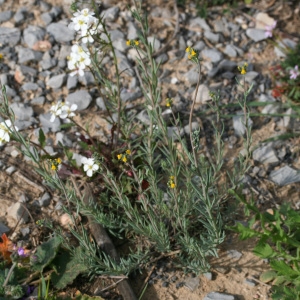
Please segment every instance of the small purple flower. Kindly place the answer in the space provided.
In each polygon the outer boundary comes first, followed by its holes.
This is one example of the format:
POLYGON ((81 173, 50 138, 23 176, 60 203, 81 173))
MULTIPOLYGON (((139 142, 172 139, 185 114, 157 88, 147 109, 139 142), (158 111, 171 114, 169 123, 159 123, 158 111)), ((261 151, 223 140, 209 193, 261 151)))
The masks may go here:
POLYGON ((17 251, 18 255, 21 257, 25 257, 26 255, 24 249, 25 248, 19 247, 17 251))
POLYGON ((290 79, 296 79, 299 75, 300 74, 298 70, 298 65, 297 65, 293 68, 295 69, 290 70, 290 79))
POLYGON ((273 21, 275 22, 271 25, 269 25, 265 26, 266 31, 265 32, 265 36, 268 38, 273 36, 272 32, 275 27, 276 27, 277 21, 273 21))

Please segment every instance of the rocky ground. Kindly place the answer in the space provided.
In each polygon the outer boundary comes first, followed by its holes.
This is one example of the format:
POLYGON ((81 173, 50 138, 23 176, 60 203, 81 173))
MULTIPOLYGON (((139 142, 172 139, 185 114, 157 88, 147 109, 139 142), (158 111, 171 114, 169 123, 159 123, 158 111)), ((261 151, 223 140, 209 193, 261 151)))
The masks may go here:
MULTIPOLYGON (((262 143, 266 139, 299 130, 299 124, 290 109, 282 107, 283 98, 273 98, 270 67, 277 64, 285 55, 281 48, 274 44, 275 36, 280 36, 286 48, 294 47, 300 38, 298 30, 300 22, 298 1, 255 1, 250 5, 239 4, 234 9, 223 6, 209 8, 207 19, 200 19, 192 2, 175 10, 172 1, 155 0, 145 4, 148 11, 151 29, 150 35, 155 41, 154 48, 158 51, 167 45, 155 58, 162 64, 159 80, 162 85, 163 98, 173 97, 175 109, 183 114, 188 111, 198 77, 197 68, 186 59, 185 49, 188 44, 199 50, 202 59, 202 77, 195 113, 203 119, 204 132, 208 130, 200 112, 206 109, 210 90, 221 90, 221 104, 234 104, 241 93, 234 78, 239 76, 237 66, 245 62, 249 63, 248 72, 245 77, 247 84, 254 84, 248 100, 271 103, 261 108, 252 107, 252 113, 273 114, 282 113, 286 116, 252 117, 254 153, 252 167, 244 179, 245 183, 244 194, 256 194, 258 206, 263 210, 274 207, 287 199, 296 210, 300 208, 299 193, 300 181, 299 138, 262 143), (273 40, 266 37, 265 27, 272 24, 277 21, 273 40)), ((76 34, 67 27, 70 21, 70 13, 60 1, 49 1, 30 0, 10 1, 0 0, 0 53, 4 54, 0 66, 0 81, 6 88, 11 107, 16 115, 16 125, 23 132, 27 132, 32 140, 37 142, 39 128, 47 134, 47 152, 55 153, 60 143, 78 150, 78 141, 74 130, 60 131, 61 121, 57 118, 54 123, 50 122, 49 107, 60 99, 77 104, 79 115, 76 120, 84 126, 88 124, 92 135, 105 143, 109 140, 111 125, 107 120, 103 100, 98 93, 91 73, 86 72, 84 77, 73 77, 68 74, 67 59, 76 34)), ((259 282, 258 277, 268 266, 251 254, 252 243, 239 242, 234 234, 228 232, 228 237, 220 252, 220 258, 212 261, 212 272, 196 277, 185 275, 174 268, 171 262, 163 262, 133 278, 132 285, 137 294, 140 290, 146 278, 150 281, 143 299, 225 299, 222 293, 228 294, 228 299, 269 299, 269 286, 259 282)), ((0 157, 0 222, 0 233, 11 232, 11 239, 29 241, 34 245, 39 243, 39 233, 34 223, 41 215, 59 220, 63 201, 44 186, 40 178, 33 172, 29 161, 21 155, 16 144, 12 142, 1 148, 0 157)), ((128 110, 137 114, 137 119, 146 123, 145 114, 138 108, 142 97, 138 78, 133 69, 136 51, 126 46, 126 39, 137 39, 137 28, 124 2, 106 0, 102 5, 102 12, 105 16, 118 57, 120 70, 124 70, 122 81, 123 88, 121 96, 128 110)), ((226 146, 225 158, 230 163, 242 148, 242 137, 244 130, 239 107, 226 110, 231 117, 226 119, 224 141, 226 146)), ((93 294, 100 282, 89 285, 77 282, 72 289, 83 289, 93 294)), ((113 299, 110 291, 102 294, 105 299, 113 299)), ((170 113, 166 108, 164 113, 167 118, 170 113)), ((73 157, 80 162, 80 154, 73 157)), ((184 134, 190 134, 186 126, 184 134)), ((236 221, 244 217, 236 215, 236 221)))

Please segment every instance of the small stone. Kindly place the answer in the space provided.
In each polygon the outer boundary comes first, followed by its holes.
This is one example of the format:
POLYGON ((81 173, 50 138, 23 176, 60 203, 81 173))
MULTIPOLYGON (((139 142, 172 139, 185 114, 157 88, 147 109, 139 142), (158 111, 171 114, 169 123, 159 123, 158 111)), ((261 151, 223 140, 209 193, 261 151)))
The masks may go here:
POLYGON ((9 167, 4 171, 9 175, 11 175, 18 169, 14 166, 11 166, 9 167))
POLYGON ((31 106, 25 105, 22 103, 12 103, 10 106, 10 107, 13 111, 16 117, 19 121, 30 120, 30 119, 33 115, 33 110, 31 106))
POLYGON ((254 280, 247 278, 244 280, 244 283, 252 287, 256 286, 256 282, 254 280))
POLYGON ((9 232, 10 229, 1 222, 0 223, 0 235, 2 236, 3 233, 5 233, 9 232))
POLYGON ((174 140, 178 140, 179 138, 178 136, 182 137, 184 134, 184 129, 181 128, 178 133, 178 128, 175 126, 171 126, 173 127, 167 127, 167 135, 168 137, 173 139, 174 140))
POLYGON ((39 88, 38 84, 31 82, 26 82, 28 83, 25 83, 22 85, 22 89, 25 91, 35 91, 39 89, 39 88))
POLYGON ((201 54, 205 59, 209 59, 212 63, 218 63, 223 57, 222 53, 215 49, 206 49, 202 50, 201 54))
POLYGON ((120 96, 122 101, 125 102, 129 101, 133 101, 141 97, 142 96, 142 92, 139 90, 135 92, 129 92, 126 90, 125 90, 121 92, 120 96))
POLYGON ((13 12, 9 10, 7 11, 0 12, 0 23, 6 22, 7 21, 12 18, 13 12))
POLYGON ((218 33, 216 34, 210 31, 206 30, 205 29, 204 35, 210 42, 214 43, 218 43, 220 39, 220 35, 218 33))
POLYGON ((43 55, 41 52, 35 51, 31 49, 22 47, 23 46, 18 46, 17 45, 16 50, 18 54, 18 61, 20 64, 27 63, 32 61, 37 62, 41 60, 43 55))
POLYGON ((184 282, 180 282, 176 284, 176 288, 178 289, 184 286, 185 283, 184 282))
MULTIPOLYGON (((192 132, 197 130, 201 127, 200 126, 198 122, 192 122, 192 132)), ((190 127, 191 126, 188 125, 184 126, 184 130, 185 134, 189 135, 190 133, 190 127)))
POLYGON ((102 97, 98 97, 97 99, 96 97, 96 104, 100 110, 104 111, 108 110, 106 108, 106 106, 102 97))
POLYGON ((174 276, 171 277, 171 281, 174 282, 176 282, 178 278, 175 274, 174 276))
POLYGON ((225 48, 224 53, 230 57, 234 57, 233 58, 237 56, 237 53, 235 47, 231 46, 233 45, 227 44, 225 48))
MULTIPOLYGON (((244 122, 244 117, 242 112, 239 112, 238 115, 234 116, 233 119, 233 127, 236 135, 240 137, 244 135, 246 131, 246 128, 244 122)), ((252 127, 253 122, 249 117, 248 122, 248 126, 252 127)))
POLYGON ((127 39, 129 40, 133 40, 138 38, 138 30, 136 26, 133 22, 128 22, 127 27, 128 25, 127 35, 127 39))
MULTIPOLYGON (((199 104, 203 104, 209 101, 211 98, 209 94, 210 93, 209 89, 205 84, 201 84, 198 89, 198 91, 196 97, 196 103, 199 104)), ((196 90, 195 92, 194 90, 192 97, 194 98, 196 90)))
POLYGON ((212 280, 213 276, 211 272, 206 272, 202 274, 209 280, 212 280))
POLYGON ((48 33, 50 33, 54 38, 57 42, 62 43, 66 43, 71 41, 74 40, 75 32, 75 31, 68 28, 65 24, 61 23, 50 23, 52 24, 48 25, 46 29, 48 33))
POLYGON ((189 70, 185 75, 185 78, 187 82, 191 85, 193 85, 197 84, 199 76, 199 71, 198 73, 197 69, 193 69, 189 70))
POLYGON ((42 41, 44 39, 46 32, 43 28, 39 27, 40 26, 29 25, 28 27, 24 29, 23 36, 25 44, 30 48, 32 48, 38 41, 42 41))
POLYGON ((78 83, 78 78, 79 77, 75 76, 68 75, 67 84, 67 89, 70 90, 75 89, 78 83))
POLYGON ((224 274, 228 273, 230 269, 226 267, 216 267, 216 269, 215 267, 216 271, 222 274, 224 274))
POLYGON ((92 98, 90 94, 85 90, 79 90, 75 92, 70 94, 66 97, 66 102, 68 102, 71 104, 76 104, 77 106, 77 110, 80 111, 81 111, 87 108, 90 104, 92 100, 92 98))
POLYGON ((190 25, 192 28, 198 26, 203 29, 209 31, 211 30, 205 19, 198 17, 196 18, 195 18, 190 21, 190 25))
POLYGON ((19 224, 23 224, 27 222, 29 218, 29 215, 27 211, 23 206, 21 203, 17 202, 16 203, 12 205, 12 206, 8 208, 7 213, 8 216, 13 218, 14 220, 19 221, 19 224))
POLYGON ((258 148, 253 151, 253 159, 262 163, 270 164, 273 163, 278 163, 279 161, 274 150, 271 145, 266 145, 258 148))
POLYGON ((255 20, 256 18, 255 28, 258 29, 266 30, 266 26, 270 26, 274 25, 275 19, 270 17, 268 14, 261 12, 260 12, 256 15, 255 20))
POLYGON ((47 127, 45 128, 52 130, 50 131, 55 132, 60 131, 60 126, 61 122, 59 118, 55 118, 54 122, 50 122, 51 114, 49 113, 45 113, 47 114, 40 114, 39 117, 42 127, 47 127))
POLYGON ((159 50, 161 46, 161 42, 156 38, 152 37, 148 37, 147 39, 149 44, 150 43, 151 44, 154 50, 154 51, 158 51, 159 50))
POLYGON ((162 287, 168 287, 169 286, 169 282, 165 281, 162 283, 162 287))
POLYGON ((216 292, 211 292, 207 294, 203 299, 204 300, 236 300, 235 296, 233 295, 227 294, 216 292))
POLYGON ((265 30, 250 28, 249 27, 246 31, 246 35, 250 38, 255 42, 258 42, 266 39, 267 38, 265 32, 265 30))
POLYGON ((65 81, 66 75, 64 72, 63 74, 61 74, 53 76, 46 82, 48 86, 52 88, 53 89, 57 89, 61 88, 65 81))
POLYGON ((20 231, 23 237, 24 237, 28 236, 30 232, 30 228, 28 227, 24 227, 26 228, 21 228, 20 231))
POLYGON ((39 198, 39 203, 41 207, 45 207, 49 206, 50 202, 51 202, 51 198, 50 194, 46 192, 46 194, 45 192, 41 198, 40 200, 39 198))
MULTIPOLYGON (((95 81, 93 74, 89 71, 85 71, 83 76, 81 76, 77 77, 79 82, 83 85, 86 86, 94 85, 95 81)), ((76 77, 75 75, 74 77, 76 77)))
POLYGON ((271 172, 269 176, 269 179, 279 186, 284 186, 289 184, 294 183, 300 182, 300 173, 298 170, 294 170, 294 169, 288 166, 285 166, 277 170, 271 172))
POLYGON ((112 22, 116 20, 118 16, 120 10, 118 6, 114 6, 109 8, 108 9, 103 11, 101 14, 103 15, 103 20, 104 18, 107 22, 108 21, 112 22))
POLYGON ((240 259, 242 257, 242 253, 238 252, 240 251, 234 250, 228 250, 227 253, 228 256, 233 259, 240 259))
POLYGON ((17 45, 19 43, 21 35, 21 33, 20 29, 16 28, 0 27, 0 43, 2 46, 7 45, 12 46, 12 47, 17 45))
POLYGON ((254 80, 258 77, 259 73, 254 71, 250 71, 248 72, 244 75, 245 81, 251 84, 254 80))
POLYGON ((195 291, 198 287, 200 283, 200 281, 199 277, 189 277, 191 278, 187 278, 185 282, 185 286, 192 291, 195 291))
POLYGON ((40 97, 33 98, 30 103, 33 105, 44 105, 45 101, 45 97, 44 96, 40 96, 40 97))

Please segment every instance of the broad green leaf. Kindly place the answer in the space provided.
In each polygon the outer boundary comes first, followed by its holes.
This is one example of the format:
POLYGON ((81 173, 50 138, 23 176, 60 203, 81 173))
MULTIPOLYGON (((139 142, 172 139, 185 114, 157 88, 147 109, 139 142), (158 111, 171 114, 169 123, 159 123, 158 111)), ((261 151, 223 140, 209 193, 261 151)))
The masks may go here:
POLYGON ((46 139, 45 135, 42 129, 40 127, 39 131, 39 135, 38 139, 39 143, 43 149, 45 147, 46 143, 45 141, 46 139))
POLYGON ((274 256, 276 254, 269 244, 265 243, 261 243, 257 244, 253 251, 254 254, 262 258, 270 258, 274 256))
POLYGON ((277 271, 279 275, 284 275, 289 276, 289 278, 295 277, 300 275, 300 273, 293 269, 283 260, 274 260, 270 262, 270 265, 273 269, 277 271))
POLYGON ((260 275, 260 281, 261 281, 265 283, 272 281, 276 276, 278 274, 273 270, 269 270, 264 272, 260 275))

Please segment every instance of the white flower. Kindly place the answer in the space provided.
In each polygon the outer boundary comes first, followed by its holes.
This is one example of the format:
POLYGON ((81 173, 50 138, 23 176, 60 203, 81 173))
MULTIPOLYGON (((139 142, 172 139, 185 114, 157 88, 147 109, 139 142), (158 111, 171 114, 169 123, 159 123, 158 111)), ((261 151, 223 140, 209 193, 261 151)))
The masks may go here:
POLYGON ((83 168, 86 173, 88 177, 92 177, 93 176, 93 172, 97 171, 99 168, 99 167, 95 162, 93 158, 89 158, 83 157, 81 159, 81 163, 84 165, 83 168))
POLYGON ((61 112, 60 118, 62 118, 62 119, 74 117, 75 115, 74 111, 78 110, 77 109, 77 105, 76 104, 72 104, 70 107, 68 102, 64 102, 66 103, 62 106, 61 110, 62 108, 62 114, 61 112))
POLYGON ((83 70, 89 65, 91 64, 90 54, 88 50, 84 45, 80 46, 76 44, 72 46, 71 51, 72 51, 69 57, 68 66, 68 68, 72 71, 71 75, 79 74, 81 76, 85 75, 84 74, 83 70))
POLYGON ((86 21, 84 17, 82 16, 77 16, 79 17, 72 18, 73 23, 74 23, 73 27, 75 31, 83 31, 87 30, 88 26, 86 21))
POLYGON ((62 104, 60 100, 58 103, 52 106, 51 105, 50 111, 51 115, 50 122, 54 122, 55 118, 58 117, 62 114, 62 104))
MULTIPOLYGON (((10 130, 12 130, 13 129, 12 124, 10 120, 6 120, 6 121, 0 123, 0 146, 1 146, 5 143, 10 141, 10 130)), ((14 129, 18 131, 18 129, 15 125, 14 129)))
POLYGON ((290 79, 296 79, 299 75, 300 74, 298 70, 298 65, 297 65, 293 68, 295 69, 290 70, 290 79))

